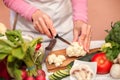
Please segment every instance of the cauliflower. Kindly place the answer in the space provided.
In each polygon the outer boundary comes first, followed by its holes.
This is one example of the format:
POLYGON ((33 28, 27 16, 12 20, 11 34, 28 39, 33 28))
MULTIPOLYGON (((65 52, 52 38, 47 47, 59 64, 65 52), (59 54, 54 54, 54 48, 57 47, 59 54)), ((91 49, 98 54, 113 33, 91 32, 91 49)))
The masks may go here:
POLYGON ((65 56, 64 55, 60 55, 56 56, 55 54, 52 54, 48 56, 48 63, 51 64, 55 64, 56 67, 60 66, 63 62, 65 60, 66 60, 65 56))
POLYGON ((65 56, 61 55, 57 55, 59 56, 57 57, 63 61, 66 60, 65 56))
POLYGON ((61 58, 56 57, 54 63, 56 67, 60 66, 63 62, 63 60, 61 60, 61 58))
POLYGON ((0 23, 0 32, 1 34, 5 34, 5 33, 7 29, 3 23, 0 23))
POLYGON ((48 60, 49 64, 53 64, 56 57, 56 55, 54 54, 52 54, 48 56, 48 60))
POLYGON ((70 57, 74 56, 77 57, 86 55, 86 53, 83 48, 83 46, 81 46, 77 43, 79 42, 73 42, 72 45, 71 45, 67 48, 66 49, 66 54, 70 57))

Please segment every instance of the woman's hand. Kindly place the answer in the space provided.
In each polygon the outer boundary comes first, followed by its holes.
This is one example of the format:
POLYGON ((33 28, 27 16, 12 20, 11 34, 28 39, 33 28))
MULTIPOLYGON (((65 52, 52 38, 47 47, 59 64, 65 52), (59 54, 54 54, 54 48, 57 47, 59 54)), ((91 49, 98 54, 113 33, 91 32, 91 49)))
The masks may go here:
POLYGON ((34 12, 32 16, 33 24, 36 30, 40 32, 41 34, 45 34, 46 35, 50 38, 54 38, 52 37, 56 35, 56 31, 53 25, 53 23, 49 16, 43 12, 39 10, 38 10, 34 12), (50 31, 49 32, 49 30, 50 30, 50 31))
POLYGON ((83 45, 83 46, 85 50, 85 51, 89 52, 90 42, 91 38, 91 34, 92 30, 91 32, 91 27, 92 26, 88 25, 82 21, 78 20, 73 22, 75 23, 74 24, 73 35, 74 36, 73 41, 75 41, 79 42, 79 44, 83 45))

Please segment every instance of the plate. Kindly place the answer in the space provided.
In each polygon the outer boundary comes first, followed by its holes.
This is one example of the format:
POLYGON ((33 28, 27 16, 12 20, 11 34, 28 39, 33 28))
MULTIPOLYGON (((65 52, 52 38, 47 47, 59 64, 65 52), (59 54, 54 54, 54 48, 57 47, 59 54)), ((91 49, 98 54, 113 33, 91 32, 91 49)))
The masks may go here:
MULTIPOLYGON (((93 74, 93 78, 90 80, 94 80, 96 76, 97 68, 97 63, 95 62, 89 62, 77 60, 75 60, 73 65, 71 69, 77 66, 85 65, 89 67, 87 68, 90 68, 92 70, 93 74)), ((77 80, 75 77, 71 76, 70 75, 70 80, 77 80)))

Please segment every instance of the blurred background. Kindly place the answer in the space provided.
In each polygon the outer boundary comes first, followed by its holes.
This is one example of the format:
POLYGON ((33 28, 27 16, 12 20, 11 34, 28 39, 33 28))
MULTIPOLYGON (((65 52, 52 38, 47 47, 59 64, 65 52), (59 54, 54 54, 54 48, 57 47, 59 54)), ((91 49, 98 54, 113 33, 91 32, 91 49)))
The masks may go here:
MULTIPOLYGON (((114 22, 120 20, 120 0, 88 0, 88 23, 93 27, 92 30, 92 40, 104 40, 104 39, 107 34, 105 31, 106 29, 110 29, 111 28, 110 25, 111 27, 111 22, 114 22)), ((0 0, 0 22, 4 23, 9 29, 10 25, 10 22, 9 24, 10 19, 8 18, 10 18, 9 9, 5 6, 4 5, 2 1, 3 0, 0 0)))

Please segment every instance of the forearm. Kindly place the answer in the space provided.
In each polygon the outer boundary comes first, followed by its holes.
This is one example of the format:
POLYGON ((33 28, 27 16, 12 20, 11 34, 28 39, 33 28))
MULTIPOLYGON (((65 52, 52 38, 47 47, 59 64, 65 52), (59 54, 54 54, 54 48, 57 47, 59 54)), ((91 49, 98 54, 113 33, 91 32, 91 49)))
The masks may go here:
POLYGON ((73 13, 73 20, 81 20, 85 22, 89 21, 88 20, 87 13, 87 0, 70 0, 72 1, 73 13))
POLYGON ((33 13, 38 9, 34 7, 27 3, 23 0, 3 0, 4 4, 8 7, 16 12, 26 19, 30 21, 33 20, 31 18, 33 13))

